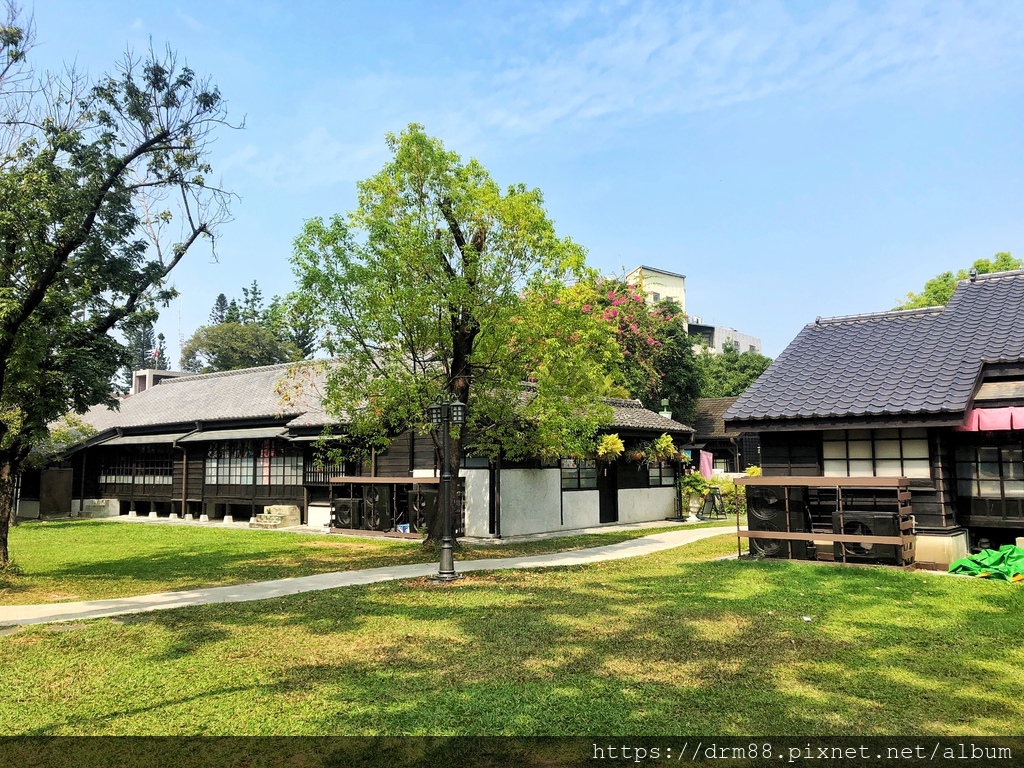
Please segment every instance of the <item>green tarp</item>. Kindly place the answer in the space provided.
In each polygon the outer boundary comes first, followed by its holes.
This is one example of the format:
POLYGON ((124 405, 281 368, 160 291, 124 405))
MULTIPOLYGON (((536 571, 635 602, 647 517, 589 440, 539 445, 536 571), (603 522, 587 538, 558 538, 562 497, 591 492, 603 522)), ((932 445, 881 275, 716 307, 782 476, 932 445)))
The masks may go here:
POLYGON ((965 574, 983 578, 990 578, 995 580, 1016 581, 1024 581, 1024 549, 1013 545, 1004 545, 998 551, 989 549, 984 550, 972 556, 960 559, 951 564, 948 572, 956 574, 965 574))

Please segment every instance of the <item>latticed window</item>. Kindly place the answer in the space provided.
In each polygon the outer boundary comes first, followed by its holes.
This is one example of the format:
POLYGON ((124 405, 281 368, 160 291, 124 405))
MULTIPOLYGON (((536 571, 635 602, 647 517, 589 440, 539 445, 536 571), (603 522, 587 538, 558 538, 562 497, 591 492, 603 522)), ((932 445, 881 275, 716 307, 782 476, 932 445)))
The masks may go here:
POLYGON ((213 485, 253 485, 253 450, 251 441, 229 441, 210 445, 207 452, 205 475, 205 483, 213 485))
POLYGON ((131 454, 119 453, 102 457, 98 483, 105 484, 134 485, 138 487, 163 486, 170 485, 173 481, 173 456, 166 452, 155 449, 150 446, 142 446, 138 451, 131 454))
POLYGON ((597 487, 597 475, 596 460, 590 459, 584 459, 562 458, 561 463, 561 489, 593 489, 597 487))
POLYGON ((256 485, 301 485, 303 478, 302 468, 303 464, 302 456, 289 447, 270 440, 264 440, 259 445, 259 450, 256 459, 256 485))
POLYGON ((873 430, 826 431, 823 437, 824 476, 853 477, 893 477, 930 478, 929 450, 926 429, 879 429, 873 430))
POLYGON ((966 497, 991 498, 1024 498, 1024 451, 1020 442, 1001 446, 980 446, 970 445, 956 447, 956 471, 958 495, 966 497))
POLYGON ((294 449, 271 440, 256 441, 229 441, 210 445, 207 450, 205 473, 205 483, 213 485, 302 485, 303 461, 300 453, 294 449))
POLYGON ((673 486, 675 482, 676 476, 675 466, 668 462, 655 462, 648 465, 649 487, 669 486, 673 486))
POLYGON ((304 479, 307 484, 328 484, 331 478, 351 474, 351 469, 344 460, 332 460, 328 457, 314 456, 313 460, 305 463, 304 472, 304 479))

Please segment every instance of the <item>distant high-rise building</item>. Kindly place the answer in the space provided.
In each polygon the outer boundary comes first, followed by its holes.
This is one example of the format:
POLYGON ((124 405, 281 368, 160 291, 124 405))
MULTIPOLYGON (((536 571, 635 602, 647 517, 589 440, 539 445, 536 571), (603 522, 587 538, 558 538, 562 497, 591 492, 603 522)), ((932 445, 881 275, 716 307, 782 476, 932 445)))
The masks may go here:
POLYGON ((640 265, 625 276, 628 284, 642 285, 648 301, 653 304, 665 299, 671 299, 678 303, 684 312, 686 308, 685 297, 685 276, 680 274, 644 265, 640 265))
POLYGON ((702 341, 702 345, 712 352, 717 353, 723 352, 726 344, 730 344, 737 353, 753 352, 761 355, 761 340, 757 338, 728 327, 703 324, 701 317, 692 317, 689 322, 688 331, 691 337, 699 337, 702 341))

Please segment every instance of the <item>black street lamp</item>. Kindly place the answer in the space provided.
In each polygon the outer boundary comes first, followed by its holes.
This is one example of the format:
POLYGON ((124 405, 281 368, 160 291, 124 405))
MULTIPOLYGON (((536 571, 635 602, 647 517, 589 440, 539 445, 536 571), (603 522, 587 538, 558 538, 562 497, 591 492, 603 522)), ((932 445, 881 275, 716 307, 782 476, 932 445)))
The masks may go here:
POLYGON ((457 401, 440 401, 427 408, 428 419, 433 426, 442 430, 442 450, 441 499, 443 519, 443 528, 439 570, 434 578, 438 580, 449 581, 459 578, 454 568, 453 543, 453 508, 451 488, 452 478, 450 466, 450 425, 462 425, 466 423, 467 405, 457 401))

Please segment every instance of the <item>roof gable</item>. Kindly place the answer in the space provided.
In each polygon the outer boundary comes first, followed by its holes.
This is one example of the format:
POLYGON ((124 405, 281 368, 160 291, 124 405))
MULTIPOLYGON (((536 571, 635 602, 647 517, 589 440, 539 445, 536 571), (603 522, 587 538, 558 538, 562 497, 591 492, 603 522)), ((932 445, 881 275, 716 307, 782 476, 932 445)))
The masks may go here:
POLYGON ((694 419, 695 440, 734 436, 740 433, 731 431, 727 432, 724 423, 724 416, 728 409, 737 401, 738 397, 725 397, 721 398, 702 398, 698 400, 695 408, 694 419))

